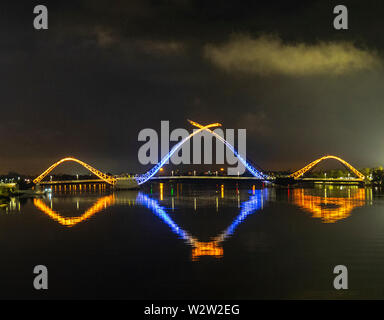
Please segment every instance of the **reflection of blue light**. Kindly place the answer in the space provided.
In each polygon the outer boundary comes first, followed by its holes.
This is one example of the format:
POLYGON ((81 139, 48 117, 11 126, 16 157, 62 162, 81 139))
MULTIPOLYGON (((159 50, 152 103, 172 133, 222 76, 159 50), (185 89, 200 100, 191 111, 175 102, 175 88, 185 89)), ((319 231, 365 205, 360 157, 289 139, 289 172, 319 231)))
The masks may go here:
POLYGON ((262 189, 264 190, 257 190, 255 191, 255 195, 251 197, 249 201, 242 203, 241 207, 241 211, 240 213, 226 230, 224 234, 224 237, 226 237, 233 234, 233 233, 239 224, 240 224, 245 220, 247 216, 257 210, 261 209, 263 204, 264 197, 266 197, 267 193, 267 189, 262 189))
MULTIPOLYGON (((145 173, 135 178, 138 184, 140 185, 146 182, 154 176, 180 147, 188 140, 192 137, 190 135, 185 138, 173 147, 169 153, 161 159, 162 160, 151 169, 145 173)), ((250 173, 255 177, 262 179, 266 179, 266 177, 263 173, 259 171, 246 161, 235 149, 231 144, 219 135, 214 134, 217 138, 223 142, 233 153, 243 164, 250 173)))
POLYGON ((177 225, 166 212, 164 207, 160 206, 158 202, 155 200, 150 198, 143 194, 144 193, 139 192, 139 193, 136 200, 137 203, 144 205, 150 209, 169 226, 173 232, 177 234, 180 238, 187 240, 188 240, 188 236, 186 232, 177 225))
POLYGON ((48 199, 51 200, 52 198, 52 189, 48 188, 50 189, 46 188, 48 189, 44 189, 44 191, 48 199))
MULTIPOLYGON (((262 208, 264 199, 265 199, 268 193, 267 188, 262 190, 256 190, 255 195, 250 198, 247 202, 243 202, 241 206, 241 210, 239 215, 234 219, 232 223, 225 231, 222 235, 223 239, 233 234, 235 230, 239 224, 243 223, 247 216, 253 213, 253 212, 262 208)), ((190 235, 176 224, 166 212, 166 209, 160 205, 156 200, 150 198, 139 191, 136 201, 139 204, 145 205, 147 207, 151 210, 171 228, 171 230, 181 238, 185 240, 190 241, 191 239, 190 235)))

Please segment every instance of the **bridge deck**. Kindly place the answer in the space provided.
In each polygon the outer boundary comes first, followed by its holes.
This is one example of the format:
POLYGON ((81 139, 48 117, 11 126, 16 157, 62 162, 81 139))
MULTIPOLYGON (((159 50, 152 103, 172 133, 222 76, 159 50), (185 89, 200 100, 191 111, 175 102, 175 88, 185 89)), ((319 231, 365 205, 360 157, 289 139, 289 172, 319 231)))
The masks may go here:
MULTIPOLYGON (((229 176, 158 176, 156 177, 152 177, 151 180, 237 180, 241 180, 245 181, 249 180, 266 181, 272 181, 276 180, 272 178, 268 179, 261 179, 257 177, 229 176)), ((343 179, 335 178, 299 178, 294 181, 301 182, 306 182, 343 183, 360 183, 365 182, 360 179, 356 178, 343 179)), ((70 184, 75 184, 98 183, 107 183, 101 179, 89 179, 87 180, 75 180, 53 181, 42 181, 38 184, 45 185, 70 184)))
POLYGON ((296 180, 299 181, 310 181, 327 182, 363 182, 363 180, 358 178, 341 179, 339 178, 300 178, 296 180))
POLYGON ((41 185, 46 185, 63 184, 77 184, 96 183, 106 183, 104 180, 100 179, 89 179, 87 180, 73 180, 55 181, 42 181, 38 183, 41 185))
POLYGON ((159 176, 157 177, 152 177, 151 180, 178 180, 182 179, 199 180, 213 179, 216 180, 218 179, 223 180, 257 180, 262 181, 264 180, 257 177, 248 177, 228 176, 159 176))

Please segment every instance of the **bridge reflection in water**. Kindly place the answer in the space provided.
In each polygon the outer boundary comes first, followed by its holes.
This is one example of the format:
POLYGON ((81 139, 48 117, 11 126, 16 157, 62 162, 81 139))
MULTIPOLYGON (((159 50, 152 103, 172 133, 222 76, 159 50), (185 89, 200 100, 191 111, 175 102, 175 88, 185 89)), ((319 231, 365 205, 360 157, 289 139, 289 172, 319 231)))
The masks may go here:
MULTIPOLYGON (((274 200, 272 194, 276 189, 256 189, 254 185, 249 192, 248 200, 241 202, 238 189, 236 189, 236 196, 231 198, 238 200, 239 213, 228 227, 208 241, 201 241, 190 232, 182 228, 172 219, 167 210, 161 203, 164 199, 164 183, 158 184, 159 190, 159 201, 140 191, 118 191, 99 198, 80 216, 72 217, 64 216, 54 209, 52 203, 42 199, 34 199, 33 203, 35 207, 55 221, 66 227, 72 227, 91 218, 95 214, 103 211, 109 207, 116 205, 143 206, 149 209, 169 227, 171 231, 192 248, 191 260, 196 262, 202 256, 209 256, 222 259, 224 252, 222 243, 233 235, 238 226, 245 221, 248 216, 263 208, 265 203, 274 200)), ((353 187, 335 187, 317 189, 287 189, 288 201, 311 213, 312 217, 320 219, 325 223, 334 223, 349 216, 354 208, 360 207, 372 203, 372 189, 368 189, 353 187)), ((218 195, 214 198, 217 210, 219 196, 223 199, 225 195, 224 190, 224 185, 220 185, 218 195)), ((197 198, 192 196, 195 210, 197 206, 197 198)), ((174 197, 172 196, 172 211, 174 208, 174 197)), ((173 186, 170 186, 171 193, 173 196, 173 186)), ((177 185, 176 194, 179 195, 179 189, 177 185)), ((81 192, 85 189, 76 189, 81 192)), ((67 191, 72 193, 72 189, 67 191)))
POLYGON ((71 227, 90 218, 95 214, 105 209, 110 206, 115 204, 115 198, 113 194, 99 199, 88 209, 80 216, 76 217, 65 217, 61 215, 50 207, 45 204, 43 200, 35 198, 33 201, 35 207, 46 214, 54 220, 58 222, 62 225, 69 227, 71 227))
POLYGON ((88 192, 92 191, 93 192, 97 191, 99 192, 103 192, 109 188, 109 185, 105 183, 84 183, 83 181, 80 183, 71 182, 67 182, 60 184, 55 184, 51 186, 52 191, 57 192, 73 192, 75 193, 80 192, 84 192, 82 191, 88 192))
POLYGON ((171 230, 192 247, 192 260, 194 261, 198 260, 200 256, 212 256, 220 259, 223 255, 223 250, 222 243, 233 234, 238 225, 242 223, 246 218, 249 215, 262 208, 263 204, 268 193, 268 189, 263 189, 261 190, 257 190, 254 195, 252 195, 248 201, 242 203, 240 213, 233 221, 230 226, 217 236, 213 237, 211 241, 207 242, 200 241, 188 232, 179 227, 168 214, 165 208, 158 203, 158 201, 153 199, 142 193, 139 193, 137 200, 138 203, 143 204, 149 208, 171 228, 171 230))
POLYGON ((312 213, 312 217, 320 219, 324 223, 334 223, 346 218, 349 217, 353 209, 367 205, 372 204, 372 189, 359 188, 355 187, 344 188, 345 193, 343 192, 343 187, 338 187, 335 191, 333 187, 329 188, 325 188, 321 189, 322 195, 310 194, 315 193, 316 189, 293 189, 289 190, 289 200, 306 211, 312 213))
MULTIPOLYGON (((188 245, 192 247, 192 261, 196 261, 202 256, 210 256, 218 258, 223 257, 223 250, 222 243, 234 233, 236 229, 249 215, 262 208, 268 196, 268 189, 255 190, 253 187, 252 194, 247 201, 240 203, 240 212, 229 226, 219 234, 211 239, 211 241, 201 241, 190 233, 179 226, 169 215, 166 208, 157 201, 142 192, 132 191, 123 191, 114 193, 100 198, 89 208, 81 215, 76 217, 66 217, 53 209, 52 202, 48 205, 43 199, 33 198, 33 203, 35 207, 55 221, 66 227, 72 227, 91 218, 95 214, 104 210, 111 206, 119 204, 130 205, 139 205, 147 207, 171 229, 179 238, 184 240, 188 245)), ((160 183, 160 201, 163 201, 163 193, 164 185, 160 183)), ((224 186, 220 186, 220 192, 222 197, 224 197, 224 186)), ((196 198, 194 198, 195 205, 196 207, 196 198)))

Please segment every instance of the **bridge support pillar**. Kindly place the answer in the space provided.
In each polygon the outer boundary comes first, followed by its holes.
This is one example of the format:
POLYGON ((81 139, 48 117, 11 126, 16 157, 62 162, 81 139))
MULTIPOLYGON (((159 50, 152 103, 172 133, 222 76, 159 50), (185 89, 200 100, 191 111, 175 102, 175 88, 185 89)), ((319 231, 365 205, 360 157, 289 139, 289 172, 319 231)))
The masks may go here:
POLYGON ((136 179, 132 178, 117 178, 115 186, 116 189, 121 189, 125 190, 134 189, 138 189, 139 187, 138 183, 137 183, 136 179))

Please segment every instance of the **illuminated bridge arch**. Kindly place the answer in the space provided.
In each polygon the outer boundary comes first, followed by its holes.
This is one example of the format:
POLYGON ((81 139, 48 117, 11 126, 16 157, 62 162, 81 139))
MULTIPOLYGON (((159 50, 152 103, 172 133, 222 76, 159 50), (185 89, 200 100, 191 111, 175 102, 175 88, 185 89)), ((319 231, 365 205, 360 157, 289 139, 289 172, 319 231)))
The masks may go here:
POLYGON ((162 158, 160 162, 151 169, 145 173, 136 178, 137 183, 140 185, 146 182, 156 174, 161 168, 182 145, 189 140, 195 135, 200 132, 205 130, 209 132, 226 145, 251 173, 254 176, 261 179, 266 179, 266 176, 261 172, 256 169, 243 158, 236 150, 233 146, 222 137, 209 128, 221 126, 221 123, 215 123, 204 126, 190 120, 188 120, 190 123, 198 128, 198 130, 196 130, 188 136, 174 146, 168 154, 162 158))
MULTIPOLYGON (((222 137, 209 128, 221 126, 221 123, 215 123, 204 126, 197 123, 189 120, 190 123, 199 128, 186 137, 174 146, 169 153, 160 160, 156 165, 146 172, 134 178, 139 186, 140 185, 143 184, 152 178, 167 162, 171 157, 183 144, 189 140, 195 135, 200 132, 205 130, 209 132, 226 145, 233 153, 244 165, 248 171, 250 171, 252 175, 260 179, 266 179, 267 177, 261 172, 255 168, 244 159, 236 150, 231 144, 222 137)), ((32 181, 35 183, 40 183, 53 169, 64 162, 69 161, 77 162, 91 172, 101 179, 108 183, 112 185, 116 184, 117 178, 113 177, 102 172, 96 169, 82 161, 72 157, 68 157, 60 160, 52 165, 40 175, 32 181)))
POLYGON ((290 177, 292 177, 296 179, 300 177, 308 171, 310 170, 322 161, 328 159, 334 159, 338 161, 343 164, 343 165, 360 179, 363 180, 365 179, 365 176, 361 173, 355 168, 347 162, 344 160, 338 157, 330 155, 326 155, 310 163, 306 166, 290 175, 290 177))
POLYGON ((70 161, 78 163, 101 179, 102 180, 112 185, 116 183, 116 178, 115 178, 100 171, 96 169, 84 162, 75 158, 71 157, 67 157, 58 161, 52 165, 36 178, 32 181, 36 184, 40 182, 54 169, 61 164, 65 162, 70 161))
POLYGON ((170 152, 161 159, 159 163, 156 164, 153 168, 149 170, 145 173, 137 177, 136 178, 137 183, 140 185, 146 182, 154 176, 167 162, 171 157, 182 145, 193 137, 193 136, 202 131, 212 127, 217 127, 222 125, 219 123, 214 123, 205 126, 201 126, 200 128, 189 135, 182 140, 173 147, 170 152))
POLYGON ((252 166, 247 160, 243 158, 231 144, 217 133, 211 130, 207 127, 203 127, 203 126, 193 121, 189 120, 188 120, 191 124, 201 129, 203 129, 209 132, 210 133, 223 143, 226 147, 230 149, 232 153, 236 156, 245 167, 253 176, 258 178, 261 179, 267 179, 268 177, 263 173, 252 166))

